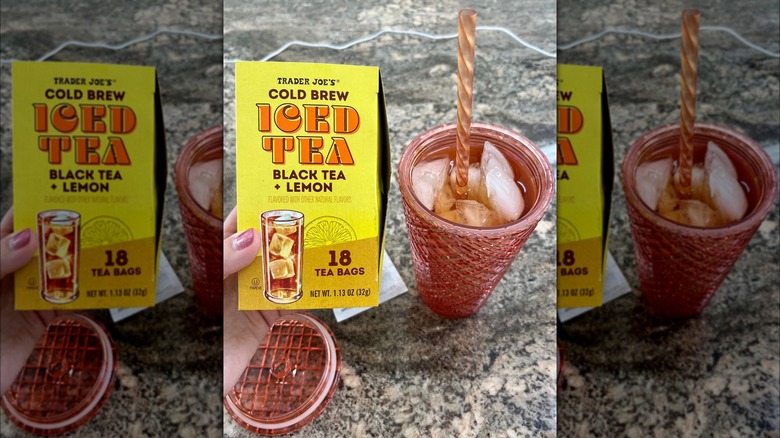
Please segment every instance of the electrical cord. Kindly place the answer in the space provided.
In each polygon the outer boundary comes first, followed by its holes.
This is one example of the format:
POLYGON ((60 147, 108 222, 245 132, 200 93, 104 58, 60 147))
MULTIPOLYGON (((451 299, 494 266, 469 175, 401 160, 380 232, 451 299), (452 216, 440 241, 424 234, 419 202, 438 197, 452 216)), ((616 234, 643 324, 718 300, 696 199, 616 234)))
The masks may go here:
MULTIPOLYGON (((345 50, 356 45, 368 42, 386 34, 409 35, 435 40, 450 39, 458 38, 456 33, 438 35, 413 30, 391 29, 383 29, 370 35, 341 44, 307 42, 303 41, 289 41, 279 48, 263 57, 260 61, 267 61, 277 56, 293 46, 298 46, 339 50, 345 50)), ((66 41, 40 57, 35 61, 45 61, 70 46, 120 50, 136 44, 150 40, 162 34, 175 34, 189 36, 211 40, 221 40, 224 36, 188 30, 166 29, 159 29, 151 33, 117 44, 112 44, 100 42, 87 42, 72 40, 66 41)), ((557 50, 567 50, 577 46, 592 42, 610 34, 638 36, 656 40, 667 40, 680 38, 680 33, 668 34, 657 34, 638 30, 609 28, 569 43, 557 45, 557 50)), ((735 38, 742 44, 771 58, 780 58, 780 53, 771 51, 751 42, 732 29, 724 26, 700 26, 701 30, 727 33, 735 38)), ((504 33, 518 43, 547 57, 556 58, 556 53, 545 50, 524 40, 506 28, 495 26, 477 26, 477 31, 494 31, 504 33)), ((14 59, 0 59, 0 63, 11 63, 14 59)), ((223 62, 233 63, 241 60, 230 59, 223 62)))

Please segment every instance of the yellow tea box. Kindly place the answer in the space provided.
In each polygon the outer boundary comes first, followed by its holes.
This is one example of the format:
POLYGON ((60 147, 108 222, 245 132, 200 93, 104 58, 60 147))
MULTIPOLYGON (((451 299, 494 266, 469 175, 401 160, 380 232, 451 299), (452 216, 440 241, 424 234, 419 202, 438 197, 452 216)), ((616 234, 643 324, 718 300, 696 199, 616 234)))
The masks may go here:
POLYGON ((14 229, 32 228, 37 235, 37 250, 31 262, 15 273, 16 308, 20 310, 142 307, 154 305, 166 170, 164 133, 155 69, 150 67, 54 62, 14 62, 12 67, 14 229))
POLYGON ((611 194, 614 174, 611 128, 609 116, 607 91, 601 67, 557 65, 557 110, 558 114, 557 163, 557 270, 557 303, 559 308, 592 307, 601 305, 606 267, 611 194))
POLYGON ((258 229, 263 247, 251 265, 239 272, 239 309, 306 309, 374 306, 378 305, 389 178, 389 147, 384 98, 379 69, 375 67, 298 63, 239 62, 236 66, 236 157, 238 230, 258 229))

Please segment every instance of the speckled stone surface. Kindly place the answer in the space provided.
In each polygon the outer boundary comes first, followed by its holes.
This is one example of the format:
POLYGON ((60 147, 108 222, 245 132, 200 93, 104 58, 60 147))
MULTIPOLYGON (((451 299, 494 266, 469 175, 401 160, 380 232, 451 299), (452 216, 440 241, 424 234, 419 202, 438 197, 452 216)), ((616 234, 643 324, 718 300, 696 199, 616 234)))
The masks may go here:
MULTIPOLYGON (((396 178, 399 155, 414 136, 431 126, 455 120, 457 47, 454 39, 436 41, 414 36, 387 34, 343 51, 315 48, 292 47, 272 60, 369 65, 380 66, 387 104, 393 172, 387 227, 386 249, 409 288, 409 293, 340 324, 326 311, 316 312, 333 330, 342 350, 342 383, 322 415, 294 436, 312 437, 349 437, 554 436, 556 425, 555 368, 554 213, 549 212, 480 313, 465 320, 443 320, 431 312, 417 297, 408 240, 396 178)), ((555 43, 555 2, 546 1, 503 2, 415 1, 304 1, 291 8, 283 2, 225 1, 225 60, 258 60, 290 40, 341 43, 370 35, 383 28, 409 29, 437 34, 457 33, 457 10, 470 5, 478 10, 478 25, 503 26, 535 45, 551 51, 555 43)), ((501 32, 480 30, 477 35, 474 119, 502 124, 522 133, 541 146, 555 145, 555 60, 525 48, 501 32)), ((226 62, 225 82, 226 166, 226 210, 235 203, 233 162, 234 122, 233 63, 226 62)), ((225 414, 225 436, 252 437, 225 414)))
MULTIPOLYGON (((119 323, 111 322, 108 311, 92 311, 107 327, 116 345, 119 361, 117 383, 106 404, 95 418, 76 431, 78 437, 216 437, 222 434, 221 402, 222 340, 221 321, 210 320, 201 315, 190 292, 191 283, 173 175, 173 163, 185 141, 204 128, 222 122, 222 66, 220 62, 223 41, 176 35, 162 35, 119 51, 102 49, 69 47, 53 57, 54 61, 95 62, 156 66, 162 94, 169 162, 166 196, 163 249, 188 292, 119 323)), ((4 1, 0 2, 1 30, 0 56, 4 59, 34 60, 68 40, 119 43, 150 33, 159 28, 186 29, 220 35, 222 28, 222 3, 205 0, 139 1, 134 2, 81 0, 58 3, 42 1, 4 1)), ((11 65, 4 62, 0 68, 2 91, 1 183, 3 213, 11 206, 11 65)), ((32 436, 21 432, 2 414, 0 418, 0 435, 7 437, 32 436)))
MULTIPOLYGON (((679 121, 679 83, 680 40, 657 41, 635 36, 609 35, 599 40, 559 52, 559 63, 603 65, 610 94, 616 165, 610 248, 634 292, 559 327, 558 332, 566 352, 565 385, 558 395, 558 437, 779 436, 780 428, 780 285, 778 262, 779 231, 777 203, 709 305, 699 317, 681 321, 654 320, 644 309, 639 289, 619 166, 630 144, 645 131, 660 124, 679 121)), ((727 125, 744 132, 766 148, 777 167, 779 138, 779 61, 745 46, 728 34, 701 29, 697 119, 727 125)), ((681 10, 694 3, 701 9, 701 26, 729 26, 747 39, 777 54, 780 49, 780 6, 777 1, 713 2, 647 2, 629 0, 584 2, 558 0, 558 45, 610 28, 632 28, 660 34, 679 33, 681 10)))

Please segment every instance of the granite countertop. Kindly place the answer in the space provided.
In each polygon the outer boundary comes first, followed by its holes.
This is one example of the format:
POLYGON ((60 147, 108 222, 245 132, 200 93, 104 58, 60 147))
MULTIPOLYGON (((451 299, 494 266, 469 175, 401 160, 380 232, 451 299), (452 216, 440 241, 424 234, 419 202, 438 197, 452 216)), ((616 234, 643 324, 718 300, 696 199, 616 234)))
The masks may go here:
MULTIPOLYGON (((193 297, 177 197, 173 177, 173 163, 185 141, 204 128, 221 122, 222 66, 220 62, 223 41, 180 35, 165 34, 118 51, 94 48, 69 47, 52 57, 56 61, 92 62, 147 65, 156 66, 162 95, 169 160, 166 196, 163 250, 187 292, 118 323, 112 323, 107 310, 89 312, 103 322, 115 342, 119 361, 116 386, 99 414, 77 431, 79 437, 216 437, 222 434, 221 402, 222 342, 221 322, 203 317, 193 297)), ((163 28, 195 30, 211 34, 221 34, 222 16, 220 1, 196 0, 116 2, 78 0, 56 5, 42 0, 24 2, 3 0, 0 8, 2 19, 0 54, 3 60, 35 60, 67 40, 94 42, 121 43, 163 28)), ((2 196, 1 209, 4 213, 12 204, 11 173, 11 67, 3 61, 0 71, 2 90, 1 184, 2 196)), ((0 435, 7 437, 31 436, 14 427, 4 414, 0 414, 0 435)))
MULTIPOLYGON (((345 50, 292 47, 272 60, 374 65, 381 68, 387 104, 393 171, 385 248, 409 287, 409 293, 339 324, 328 311, 313 312, 331 327, 342 351, 342 379, 331 403, 299 436, 552 436, 556 434, 554 289, 555 211, 551 208, 486 305, 475 317, 455 321, 438 318, 417 297, 396 175, 398 159, 409 140, 428 127, 455 120, 456 54, 454 40, 431 40, 417 36, 387 34, 345 50)), ((634 292, 556 328, 566 352, 565 382, 557 397, 557 432, 560 436, 775 435, 780 431, 780 295, 778 291, 780 231, 777 203, 707 309, 698 318, 667 322, 648 316, 638 291, 634 257, 617 164, 609 247, 634 292)), ((102 411, 81 429, 77 436, 220 436, 249 436, 220 407, 222 325, 203 316, 194 303, 172 172, 173 161, 187 138, 223 119, 222 42, 181 35, 162 35, 119 51, 69 47, 52 60, 156 65, 162 93, 169 161, 163 249, 188 292, 124 321, 112 323, 106 310, 90 312, 106 324, 120 354, 117 384, 102 411)), ((234 206, 233 60, 257 60, 292 39, 341 43, 371 34, 382 28, 411 29, 437 34, 455 33, 457 10, 467 5, 479 10, 478 24, 502 26, 547 51, 555 45, 555 3, 534 1, 518 4, 395 1, 391 2, 306 1, 288 12, 284 3, 231 0, 224 3, 224 120, 226 128, 226 210, 234 206)), ((191 0, 120 2, 110 5, 89 0, 69 1, 67 10, 54 9, 45 1, 0 3, 2 23, 1 59, 33 60, 66 40, 122 42, 162 27, 221 33, 221 3, 191 0)), ((621 162, 629 144, 648 128, 679 120, 679 40, 657 41, 638 36, 608 35, 597 41, 559 52, 559 63, 603 65, 609 90, 616 164, 621 162)), ((780 147, 778 60, 744 46, 727 33, 702 30, 697 118, 738 128, 765 147, 777 166, 780 147)), ((549 151, 555 143, 555 60, 523 47, 502 32, 478 32, 474 119, 499 123, 522 133, 549 151)), ((644 7, 631 0, 589 2, 586 8, 572 0, 558 0, 558 43, 565 43, 610 27, 633 28, 664 34, 678 32, 682 1, 644 7)), ((733 5, 702 3, 702 25, 728 25, 753 42, 774 52, 780 50, 778 3, 753 0, 733 5)), ((0 64, 0 153, 0 211, 11 206, 10 64, 0 64)), ((1 436, 26 436, 0 414, 1 436)))
MULTIPOLYGON (((485 306, 476 316, 461 320, 445 320, 432 313, 417 296, 407 235, 396 177, 399 155, 414 136, 435 125, 456 121, 456 40, 433 40, 411 35, 386 34, 343 51, 293 46, 272 60, 380 66, 387 106, 392 160, 392 176, 387 227, 386 250, 409 288, 409 293, 339 324, 328 310, 314 312, 331 327, 341 348, 343 371, 340 386, 322 415, 294 436, 319 437, 350 436, 555 436, 556 421, 555 378, 556 369, 554 265, 555 236, 554 208, 547 214, 485 306)), ((436 1, 304 1, 291 10, 283 3, 267 2, 260 6, 248 0, 225 1, 225 94, 226 158, 225 195, 226 211, 234 206, 234 60, 258 60, 292 40, 341 44, 388 28, 414 30, 437 34, 456 34, 458 9, 468 6, 478 10, 477 25, 503 26, 535 45, 551 51, 555 43, 555 2, 527 1, 519 8, 517 3, 436 1)), ((485 30, 477 32, 474 119, 501 124, 522 133, 550 151, 555 143, 555 60, 524 48, 502 32, 485 30)), ((224 413, 225 436, 252 437, 224 413)))
MULTIPOLYGON (((609 248, 633 289, 631 293, 558 327, 558 333, 566 352, 565 384, 558 394, 558 436, 776 436, 780 431, 780 315, 778 206, 777 202, 709 306, 698 317, 679 321, 655 320, 646 313, 640 294, 619 166, 630 144, 643 132, 660 124, 679 121, 679 86, 680 39, 657 41, 629 35, 609 35, 596 41, 559 52, 559 63, 603 66, 609 93, 615 152, 616 172, 609 248)), ((780 136, 778 60, 743 45, 727 33, 701 29, 700 38, 697 120, 727 125, 747 134, 767 149, 777 167, 780 136)), ((579 2, 558 0, 558 42, 559 46, 608 28, 635 29, 664 35, 679 32, 681 11, 692 2, 667 1, 650 5, 632 0, 579 2)), ((776 53, 780 50, 779 5, 776 1, 700 2, 701 26, 728 26, 752 42, 776 53)))

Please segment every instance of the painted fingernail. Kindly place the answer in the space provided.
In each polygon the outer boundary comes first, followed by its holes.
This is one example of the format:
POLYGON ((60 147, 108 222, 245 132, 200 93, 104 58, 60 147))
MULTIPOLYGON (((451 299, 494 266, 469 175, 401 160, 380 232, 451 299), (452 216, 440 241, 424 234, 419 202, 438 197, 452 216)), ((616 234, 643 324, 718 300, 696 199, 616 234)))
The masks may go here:
POLYGON ((30 228, 20 231, 10 238, 8 244, 9 249, 14 250, 19 249, 25 246, 30 242, 32 236, 32 232, 30 228))
POLYGON ((233 240, 232 244, 232 248, 237 251, 246 248, 252 244, 254 236, 253 230, 254 229, 250 228, 240 234, 233 240))

